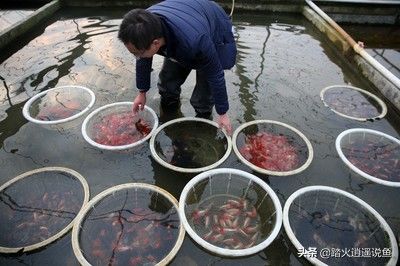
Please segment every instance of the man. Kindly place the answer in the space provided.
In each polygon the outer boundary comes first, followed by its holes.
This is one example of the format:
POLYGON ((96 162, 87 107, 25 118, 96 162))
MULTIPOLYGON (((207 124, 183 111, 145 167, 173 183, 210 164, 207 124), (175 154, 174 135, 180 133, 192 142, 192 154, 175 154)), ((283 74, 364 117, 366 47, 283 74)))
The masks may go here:
POLYGON ((192 69, 196 69, 196 84, 191 97, 190 102, 196 112, 196 116, 206 118, 210 117, 214 105, 218 115, 217 123, 231 135, 232 130, 230 121, 227 113, 229 106, 223 69, 230 69, 235 64, 236 56, 236 46, 232 32, 232 25, 230 20, 223 9, 214 2, 206 0, 166 0, 152 6, 146 10, 140 9, 133 9, 125 15, 119 29, 118 37, 136 58, 136 83, 139 93, 133 101, 133 109, 134 113, 143 108, 146 102, 146 93, 150 88, 150 74, 152 66, 152 58, 156 53, 165 57, 163 65, 159 75, 158 87, 161 98, 161 108, 166 109, 179 109, 181 87, 192 69))

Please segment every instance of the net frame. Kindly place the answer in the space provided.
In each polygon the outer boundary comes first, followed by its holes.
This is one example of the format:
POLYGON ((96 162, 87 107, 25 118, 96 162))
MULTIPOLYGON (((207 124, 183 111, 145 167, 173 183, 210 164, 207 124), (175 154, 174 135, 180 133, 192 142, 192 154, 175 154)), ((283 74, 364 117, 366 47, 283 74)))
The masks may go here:
POLYGON ((400 187, 400 180, 399 182, 384 180, 373 176, 361 170, 351 163, 344 154, 341 148, 341 144, 342 140, 348 136, 353 133, 364 133, 364 138, 366 134, 371 134, 375 135, 380 136, 396 143, 400 146, 400 140, 382 132, 375 130, 363 128, 351 128, 353 129, 348 129, 340 133, 337 137, 335 142, 335 146, 339 156, 344 163, 352 170, 363 177, 367 179, 376 183, 388 186, 395 187, 400 187))
POLYGON ((81 184, 83 188, 84 192, 84 197, 82 205, 78 213, 74 219, 65 227, 57 233, 43 241, 30 245, 13 248, 5 247, 0 246, 0 253, 9 253, 26 252, 41 248, 55 241, 60 238, 68 232, 73 226, 74 222, 86 204, 89 200, 89 187, 87 182, 85 178, 80 174, 74 170, 68 168, 60 167, 45 167, 26 172, 10 180, 4 184, 0 187, 0 191, 1 191, 24 178, 40 173, 45 172, 49 172, 53 171, 60 172, 64 172, 69 174, 75 177, 81 184))
POLYGON ((243 124, 236 129, 233 134, 232 139, 232 143, 233 149, 235 153, 240 160, 242 162, 253 170, 259 173, 269 175, 280 176, 284 176, 293 175, 301 172, 305 170, 311 163, 313 159, 313 153, 314 155, 313 149, 311 143, 305 135, 301 132, 295 128, 287 124, 278 121, 270 120, 254 120, 243 124), (281 126, 286 128, 292 131, 302 139, 305 143, 308 149, 308 157, 306 161, 302 165, 295 169, 290 171, 274 171, 262 168, 255 165, 250 162, 241 154, 237 145, 237 142, 240 132, 246 128, 256 124, 273 124, 281 126))
MULTIPOLYGON (((73 251, 80 264, 84 266, 90 266, 91 264, 87 261, 82 252, 80 248, 79 239, 79 233, 82 227, 82 223, 86 217, 89 211, 98 203, 107 196, 111 195, 117 191, 129 189, 144 189, 152 191, 157 193, 165 197, 169 201, 170 201, 179 214, 178 202, 169 192, 157 186, 149 184, 143 183, 126 183, 124 184, 118 185, 107 189, 101 192, 89 201, 78 215, 73 226, 72 231, 72 243, 73 251)), ((167 265, 175 256, 179 250, 183 242, 185 236, 185 232, 184 227, 181 220, 180 223, 180 227, 177 239, 174 246, 168 254, 160 261, 156 265, 160 266, 163 265, 167 265)))
MULTIPOLYGON (((158 126, 158 117, 153 109, 146 105, 144 107, 143 112, 146 112, 150 114, 153 120, 152 129, 148 135, 138 141, 129 144, 121 145, 114 146, 101 144, 96 142, 89 136, 87 132, 88 128, 88 124, 92 118, 104 110, 116 107, 123 106, 129 106, 130 109, 132 109, 133 103, 131 102, 118 102, 105 105, 96 109, 89 114, 82 123, 81 132, 85 140, 91 145, 99 149, 115 151, 122 150, 128 150, 132 148, 136 147, 142 144, 148 140, 155 132, 158 126)), ((140 116, 140 112, 138 115, 140 116)))
POLYGON ((185 117, 181 118, 175 119, 169 121, 158 127, 156 131, 152 136, 150 140, 150 148, 152 157, 160 164, 165 167, 172 170, 179 172, 186 173, 197 173, 206 171, 214 168, 218 166, 224 162, 229 156, 231 152, 232 148, 232 142, 230 138, 224 129, 221 129, 227 141, 227 148, 225 154, 216 162, 210 165, 204 167, 194 168, 189 168, 179 167, 166 162, 159 156, 155 148, 155 141, 158 134, 165 128, 171 125, 177 124, 182 122, 193 121, 205 123, 215 127, 219 129, 219 125, 216 122, 201 118, 191 117, 185 117))
POLYGON ((387 113, 387 107, 386 105, 380 98, 373 94, 367 91, 360 88, 348 85, 334 85, 326 87, 320 91, 320 97, 325 106, 329 108, 332 111, 342 117, 359 121, 364 121, 380 119, 384 117, 387 113), (363 118, 350 116, 340 112, 332 108, 328 105, 324 99, 324 94, 329 90, 335 88, 339 88, 337 87, 351 89, 362 93, 372 98, 373 99, 381 106, 382 110, 381 114, 375 117, 363 118))
POLYGON ((92 108, 94 104, 96 99, 95 95, 92 90, 88 88, 83 86, 73 85, 68 85, 64 86, 61 86, 46 90, 37 94, 28 100, 25 104, 22 111, 24 116, 27 120, 36 124, 47 126, 57 125, 72 121, 80 117, 84 114, 91 108, 92 108), (82 110, 76 114, 66 118, 62 119, 49 121, 45 121, 33 118, 30 114, 29 110, 32 104, 38 99, 44 96, 48 93, 53 91, 60 90, 65 88, 73 88, 82 90, 89 93, 91 99, 88 105, 82 110))
POLYGON ((240 170, 229 168, 220 168, 207 171, 197 175, 188 182, 181 193, 179 201, 179 214, 186 231, 196 243, 211 252, 226 257, 240 257, 254 254, 264 249, 270 245, 277 236, 282 225, 282 207, 276 194, 269 185, 257 177, 247 172, 240 170), (234 175, 255 183, 265 190, 272 201, 275 209, 275 213, 276 217, 274 226, 269 235, 265 240, 256 245, 249 248, 241 249, 228 249, 216 246, 206 241, 197 234, 190 225, 187 218, 186 219, 185 209, 187 197, 194 186, 206 179, 211 179, 215 175, 219 175, 221 174, 234 175))
MULTIPOLYGON (((290 240, 297 250, 306 248, 300 243, 291 227, 289 219, 289 211, 292 204, 296 198, 308 192, 322 191, 326 191, 339 194, 340 195, 350 199, 361 205, 361 206, 372 214, 380 223, 383 230, 388 234, 391 245, 392 255, 391 259, 388 261, 387 265, 396 265, 398 258, 398 253, 397 242, 393 232, 390 227, 384 219, 374 208, 364 201, 348 192, 344 191, 340 189, 326 186, 307 186, 309 187, 304 187, 294 192, 286 201, 283 210, 283 225, 286 233, 290 240)), ((317 258, 310 256, 306 256, 306 259, 314 265, 328 265, 317 258)))

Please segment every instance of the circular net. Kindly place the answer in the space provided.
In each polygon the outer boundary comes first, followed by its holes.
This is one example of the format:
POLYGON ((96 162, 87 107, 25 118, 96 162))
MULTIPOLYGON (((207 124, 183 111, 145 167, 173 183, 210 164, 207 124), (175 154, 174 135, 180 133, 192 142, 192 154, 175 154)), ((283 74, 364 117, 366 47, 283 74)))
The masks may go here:
POLYGON ((397 183, 400 187, 400 141, 380 132, 376 131, 359 129, 359 130, 346 131, 338 137, 338 148, 340 152, 340 156, 348 165, 357 170, 363 176, 373 181, 379 180, 384 181, 383 184, 397 183))
POLYGON ((385 117, 386 112, 386 105, 376 96, 368 92, 358 88, 350 86, 342 85, 337 85, 325 88, 321 93, 321 98, 325 105, 335 112, 343 116, 354 119, 359 120, 368 120, 385 117))
POLYGON ((253 122, 245 124, 240 127, 235 131, 233 139, 234 149, 239 158, 253 169, 261 173, 276 175, 288 175, 297 173, 305 169, 311 163, 313 151, 310 143, 305 136, 293 128, 282 123, 278 123, 273 121, 253 121, 253 122))
POLYGON ((230 150, 230 142, 226 135, 213 123, 203 119, 187 120, 178 119, 172 121, 168 124, 161 126, 153 138, 151 142, 152 153, 156 160, 157 160, 165 166, 180 171, 200 171, 213 165, 221 163, 229 154, 230 150))
POLYGON ((330 191, 320 190, 312 190, 299 195, 292 201, 287 214, 290 227, 288 234, 292 241, 295 239, 307 250, 310 248, 316 248, 316 259, 329 265, 386 265, 391 258, 393 246, 390 240, 389 233, 373 213, 358 202, 342 194, 330 191), (321 257, 321 250, 329 250, 331 256, 325 257, 321 257), (335 249, 339 252, 340 256, 335 256, 335 249), (369 251, 370 256, 366 256, 366 251, 369 251), (372 256, 372 252, 378 253, 372 256))
POLYGON ((144 110, 136 115, 133 114, 131 101, 124 103, 114 103, 100 108, 91 113, 85 120, 82 127, 82 133, 87 141, 94 146, 104 149, 126 149, 140 144, 149 139, 152 133, 158 125, 158 119, 153 110, 146 106, 144 110))
POLYGON ((76 86, 64 86, 51 89, 39 94, 35 97, 31 101, 27 102, 28 118, 34 122, 52 124, 64 122, 76 117, 83 113, 94 104, 94 94, 87 88, 76 86))
POLYGON ((96 202, 90 205, 83 217, 79 227, 78 242, 79 249, 83 257, 83 264, 100 265, 154 265, 161 262, 166 263, 174 256, 183 241, 184 231, 181 225, 176 205, 160 191, 156 188, 131 186, 112 191, 104 195, 96 202))
POLYGON ((50 170, 33 173, 25 177, 3 186, 0 192, 0 244, 2 252, 13 252, 22 249, 26 251, 34 249, 42 246, 61 236, 59 232, 71 227, 74 219, 83 205, 89 199, 81 180, 71 173, 60 170, 50 170))
POLYGON ((184 217, 184 225, 195 241, 210 251, 225 256, 243 256, 255 253, 269 245, 276 236, 281 224, 281 211, 279 201, 272 190, 266 190, 266 184, 262 185, 254 179, 248 179, 248 173, 231 169, 218 169, 217 173, 212 170, 198 176, 188 184, 181 196, 180 202, 181 206, 181 213, 184 217))

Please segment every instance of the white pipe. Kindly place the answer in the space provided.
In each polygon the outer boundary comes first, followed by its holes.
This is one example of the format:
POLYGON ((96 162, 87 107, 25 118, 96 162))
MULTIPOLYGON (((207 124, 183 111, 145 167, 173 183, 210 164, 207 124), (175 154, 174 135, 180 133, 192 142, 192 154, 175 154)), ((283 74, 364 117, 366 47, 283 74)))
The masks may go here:
POLYGON ((232 5, 229 17, 232 18, 234 10, 235 4, 235 0, 232 0, 232 5))
POLYGON ((357 43, 353 40, 351 36, 346 33, 340 26, 325 13, 316 5, 310 0, 305 0, 306 3, 319 15, 343 36, 352 47, 354 51, 362 57, 379 72, 394 85, 400 90, 400 79, 398 78, 392 73, 383 66, 370 55, 357 43))

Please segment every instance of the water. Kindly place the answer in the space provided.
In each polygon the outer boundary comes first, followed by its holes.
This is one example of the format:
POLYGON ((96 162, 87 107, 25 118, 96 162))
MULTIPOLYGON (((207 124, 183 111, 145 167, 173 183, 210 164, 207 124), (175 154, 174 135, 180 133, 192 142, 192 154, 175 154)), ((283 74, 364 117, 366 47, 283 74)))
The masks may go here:
POLYGON ((191 211, 186 211, 190 225, 197 234, 206 241, 222 248, 231 249, 242 249, 254 246, 264 240, 272 230, 272 226, 266 227, 267 223, 263 223, 255 207, 246 199, 242 199, 228 195, 214 195, 202 201, 197 207, 191 211))
MULTIPOLYGON (((370 212, 354 201, 334 193, 325 191, 313 191, 299 196, 292 204, 289 210, 289 220, 293 231, 296 237, 304 247, 315 247, 319 250, 324 249, 331 249, 347 250, 349 254, 355 254, 357 249, 362 250, 368 248, 381 250, 390 248, 390 242, 385 231, 382 230, 380 223, 370 212)), ((385 265, 390 258, 385 257, 366 258, 361 255, 353 258, 348 256, 327 258, 321 257, 318 253, 317 258, 321 261, 329 265, 385 265)))
POLYGON ((169 125, 162 130, 155 138, 155 149, 158 155, 165 161, 175 166, 185 168, 198 168, 210 166, 221 159, 224 155, 228 147, 228 143, 224 134, 216 127, 207 123, 192 121, 184 121, 178 123, 169 125))
POLYGON ((79 113, 88 106, 91 100, 90 94, 84 90, 73 88, 66 87, 51 91, 33 102, 29 109, 29 112, 32 117, 39 120, 48 121, 54 121, 68 118, 75 115, 79 113))
POLYGON ((341 114, 360 119, 372 119, 382 114, 383 108, 374 98, 359 91, 344 87, 333 87, 325 91, 323 98, 323 100, 329 108, 341 114))
POLYGON ((347 32, 352 36, 354 40, 364 42, 364 48, 369 54, 398 78, 400 78, 400 30, 398 25, 375 25, 345 24, 345 22, 342 26, 346 32, 347 32))
MULTIPOLYGON (((134 58, 116 38, 119 23, 126 9, 80 9, 66 9, 56 14, 50 22, 42 25, 27 38, 2 53, 0 60, 0 76, 5 79, 0 85, 0 184, 18 175, 35 168, 50 166, 62 166, 72 168, 86 177, 90 187, 91 197, 112 186, 129 182, 143 182, 157 185, 165 189, 178 199, 184 186, 195 175, 177 173, 163 167, 152 159, 149 147, 145 145, 131 153, 117 153, 98 150, 85 142, 78 127, 65 129, 51 130, 27 122, 22 115, 22 107, 29 98, 41 91, 57 86, 74 84, 87 86, 96 93, 95 108, 117 101, 132 101, 137 92, 134 88, 134 58)), ((378 130, 398 138, 400 134, 400 115, 388 102, 388 113, 385 118, 372 122, 359 122, 343 118, 334 113, 322 103, 319 94, 324 87, 339 84, 349 84, 367 90, 383 98, 379 92, 347 63, 328 39, 303 17, 292 14, 272 13, 241 15, 236 13, 233 18, 238 50, 237 63, 233 69, 225 72, 230 103, 229 115, 234 129, 245 122, 257 119, 267 119, 281 121, 298 129, 307 136, 313 145, 314 158, 310 166, 300 174, 284 177, 268 176, 254 173, 233 154, 221 165, 251 172, 267 182, 277 194, 283 205, 288 197, 296 190, 309 185, 327 185, 345 190, 361 198, 374 207, 388 222, 397 237, 400 233, 400 212, 398 188, 388 187, 371 182, 350 171, 337 155, 334 144, 336 138, 345 128, 362 127, 378 130)), ((252 256, 232 259, 222 258, 207 252, 197 245, 187 236, 172 265, 244 265, 299 265, 307 262, 298 259, 297 253, 282 229, 280 234, 268 248, 252 256)), ((71 248, 71 234, 69 233, 58 241, 37 252, 12 256, 0 255, 0 265, 78 265, 71 248)), ((171 118, 160 112, 158 95, 156 87, 158 73, 162 64, 162 58, 157 56, 153 61, 152 88, 148 94, 148 103, 160 116, 160 121, 166 121, 171 118)), ((189 101, 195 78, 193 72, 182 87, 182 105, 178 116, 195 116, 189 101)))
POLYGON ((128 145, 139 141, 143 138, 149 134, 152 129, 150 123, 141 119, 138 120, 136 116, 135 117, 130 109, 129 111, 114 113, 98 117, 97 118, 92 124, 94 125, 87 131, 91 132, 90 136, 95 142, 103 145, 112 146, 117 146, 128 145))
POLYGON ((52 171, 37 173, 26 177, 15 182, 0 192, 0 210, 2 214, 0 217, 0 246, 10 248, 20 248, 40 243, 57 234, 73 221, 83 204, 84 194, 83 188, 80 182, 74 177, 68 174, 61 172, 52 171))
POLYGON ((400 144, 395 142, 394 141, 379 135, 364 133, 358 132, 360 133, 350 133, 349 136, 341 141, 341 148, 346 158, 361 171, 379 179, 395 182, 400 182, 400 144))
POLYGON ((310 152, 305 141, 299 134, 285 126, 272 123, 259 123, 244 128, 238 135, 236 143, 242 156, 254 165, 260 168, 276 172, 293 171, 298 169, 305 164, 310 155, 310 152))
POLYGON ((90 209, 83 222, 79 236, 79 245, 86 260, 93 265, 141 265, 145 264, 152 265, 162 260, 171 250, 177 241, 179 230, 179 219, 177 209, 159 194, 155 192, 150 192, 147 190, 126 189, 114 193, 106 197, 90 209))

